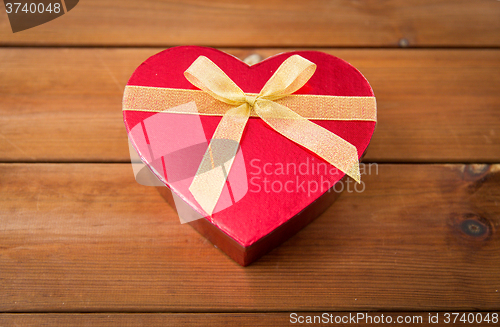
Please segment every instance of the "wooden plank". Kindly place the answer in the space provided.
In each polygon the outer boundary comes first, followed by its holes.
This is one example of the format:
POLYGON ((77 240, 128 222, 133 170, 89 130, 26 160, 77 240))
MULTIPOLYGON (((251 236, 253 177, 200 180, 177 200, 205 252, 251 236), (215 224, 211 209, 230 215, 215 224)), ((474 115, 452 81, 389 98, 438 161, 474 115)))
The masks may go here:
MULTIPOLYGON (((366 157, 367 161, 474 162, 500 162, 500 92, 500 50, 370 50, 322 49, 327 52, 349 61, 367 77, 374 89, 378 103, 378 125, 366 157)), ((0 161, 104 161, 108 162, 129 160, 125 130, 121 116, 121 100, 124 86, 137 65, 161 49, 45 49, 5 48, 0 51, 0 161)), ((284 49, 264 49, 248 50, 226 49, 242 59, 251 54, 258 54, 265 58, 284 49)))
POLYGON ((371 173, 363 176, 365 192, 344 192, 333 206, 297 235, 251 266, 244 268, 233 262, 186 225, 182 225, 154 188, 141 186, 133 180, 130 164, 0 164, 0 312, 228 312, 410 310, 498 310, 500 302, 500 239, 498 229, 500 222, 500 165, 373 165, 371 173))
POLYGON ((177 313, 159 314, 0 314, 0 324, 7 326, 21 326, 25 327, 36 326, 46 327, 69 326, 100 326, 104 327, 113 326, 127 327, 140 326, 160 327, 169 326, 212 326, 216 327, 223 326, 250 326, 254 327, 263 326, 290 326, 290 324, 305 324, 309 319, 317 324, 335 324, 343 326, 351 324, 367 324, 386 325, 399 322, 407 325, 430 326, 465 326, 464 322, 460 320, 464 314, 465 321, 477 321, 469 325, 478 326, 490 326, 495 324, 491 322, 491 316, 495 313, 459 313, 455 321, 455 315, 447 315, 443 312, 353 312, 295 312, 296 316, 291 313, 241 313, 181 314, 177 313), (478 322, 481 318, 490 320, 489 323, 482 320, 478 322))
POLYGON ((122 0, 119 4, 111 0, 83 0, 69 13, 49 23, 15 34, 11 31, 6 13, 2 10, 0 14, 0 45, 153 46, 168 46, 186 44, 233 47, 249 46, 296 47, 313 46, 332 47, 377 47, 384 46, 395 47, 399 45, 423 47, 435 46, 474 47, 500 47, 500 6, 494 1, 443 0, 439 1, 404 0, 378 1, 329 1, 313 0, 305 2, 298 0, 279 1, 254 0, 251 5, 243 1, 218 0, 208 2, 196 1, 144 1, 122 0))

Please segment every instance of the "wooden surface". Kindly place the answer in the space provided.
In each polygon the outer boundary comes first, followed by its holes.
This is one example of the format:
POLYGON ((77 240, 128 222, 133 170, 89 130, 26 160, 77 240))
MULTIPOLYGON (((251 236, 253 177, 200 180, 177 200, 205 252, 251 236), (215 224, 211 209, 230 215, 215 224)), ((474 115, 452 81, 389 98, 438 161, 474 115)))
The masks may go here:
MULTIPOLYGON (((0 315, 0 324, 8 326, 17 324, 24 327, 40 326, 44 327, 61 326, 100 326, 104 327, 113 326, 131 327, 142 326, 160 327, 169 326, 186 326, 203 327, 238 326, 249 327, 290 325, 290 313, 226 313, 196 314, 169 313, 165 314, 14 314, 8 314, 0 315)), ((408 319, 419 326, 436 326, 436 323, 429 323, 429 315, 415 312, 371 312, 359 317, 360 324, 384 317, 385 321, 390 317, 393 322, 400 320, 408 319)), ((350 312, 336 312, 328 319, 343 319, 348 322, 350 312)), ((304 317, 311 316, 321 316, 322 313, 312 312, 296 312, 296 314, 304 317)), ((441 312, 431 312, 432 317, 436 316, 443 322, 446 316, 441 312)), ((451 322, 444 325, 448 326, 464 326, 465 324, 457 319, 455 323, 451 322)), ((481 323, 473 326, 490 326, 495 324, 481 323)), ((295 323, 295 325, 311 326, 311 324, 303 324, 295 323)), ((336 324, 343 327, 349 324, 336 324)), ((372 324, 378 327, 382 323, 372 324)), ((454 315, 449 320, 454 321, 454 315)), ((486 318, 486 313, 481 314, 486 318)), ((404 325, 412 325, 412 322, 404 325)))
MULTIPOLYGON (((379 109, 377 130, 364 160, 382 162, 500 162, 500 157, 500 107, 500 52, 496 50, 437 50, 359 49, 355 50, 335 49, 319 49, 345 59, 360 70, 370 82, 376 95, 379 109)), ((129 162, 129 153, 121 112, 121 101, 125 84, 136 67, 147 58, 162 49, 65 49, 7 48, 0 51, 0 161, 30 161, 129 162), (26 65, 36 61, 38 65, 26 65)), ((243 58, 251 54, 258 54, 265 58, 286 49, 259 49, 227 49, 228 52, 243 58)))
POLYGON ((406 311, 500 311, 500 1, 255 1, 251 3, 228 1, 133 1, 85 0, 63 17, 29 30, 12 34, 6 14, 0 9, 0 326, 267 326, 290 325, 290 312, 317 313, 367 312, 398 315, 406 311), (243 59, 254 53, 263 58, 286 50, 311 48, 330 53, 351 62, 368 78, 377 97, 379 122, 364 161, 378 164, 378 173, 362 176, 367 188, 363 193, 344 192, 333 206, 294 237, 248 268, 240 267, 176 217, 154 188, 137 185, 132 175, 121 111, 123 88, 135 68, 148 57, 169 46, 186 44, 216 46, 243 59))
POLYGON ((129 164, 1 164, 0 169, 2 218, 0 228, 2 279, 1 312, 128 312, 245 312, 331 310, 356 311, 389 308, 393 310, 412 310, 417 302, 419 310, 497 310, 500 299, 500 237, 496 231, 500 223, 500 165, 402 165, 380 164, 378 174, 362 176, 367 189, 362 193, 346 192, 321 216, 294 237, 249 267, 241 267, 208 243, 189 226, 180 224, 173 210, 167 206, 154 187, 139 186, 135 181, 129 164))
POLYGON ((135 1, 131 0, 85 0, 67 14, 51 23, 14 35, 9 28, 7 16, 2 10, 0 14, 0 45, 54 45, 144 46, 166 46, 190 44, 224 47, 278 47, 282 46, 293 47, 316 46, 325 47, 395 47, 399 46, 440 47, 500 47, 500 6, 496 0, 392 0, 384 1, 342 0, 338 1, 308 0, 307 4, 300 0, 254 0, 250 2, 242 0, 135 1))

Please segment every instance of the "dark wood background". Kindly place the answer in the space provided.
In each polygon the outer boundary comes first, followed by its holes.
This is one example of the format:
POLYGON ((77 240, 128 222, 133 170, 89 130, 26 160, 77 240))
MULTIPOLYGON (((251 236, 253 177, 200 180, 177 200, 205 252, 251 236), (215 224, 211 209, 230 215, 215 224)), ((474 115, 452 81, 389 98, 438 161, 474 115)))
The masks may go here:
POLYGON ((135 1, 86 0, 58 19, 14 35, 1 5, 0 16, 0 326, 110 326, 223 325, 264 326, 289 325, 289 312, 442 311, 500 311, 500 2, 492 0, 473 1, 361 0, 341 1, 257 0, 251 1, 135 1), (344 192, 334 205, 301 232, 248 268, 241 268, 186 225, 182 225, 154 188, 137 185, 129 161, 126 135, 121 116, 121 99, 125 84, 136 67, 148 57, 168 47, 190 44, 218 47, 243 59, 255 53, 263 58, 290 49, 318 49, 347 60, 368 78, 377 97, 379 122, 364 162, 378 163, 378 174, 363 176, 367 191, 358 194, 344 192))

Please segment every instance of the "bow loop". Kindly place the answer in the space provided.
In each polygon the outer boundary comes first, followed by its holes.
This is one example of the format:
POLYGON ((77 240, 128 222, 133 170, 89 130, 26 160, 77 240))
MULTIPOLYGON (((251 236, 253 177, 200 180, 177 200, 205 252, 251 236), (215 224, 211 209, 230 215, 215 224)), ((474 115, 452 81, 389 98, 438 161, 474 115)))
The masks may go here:
POLYGON ((195 86, 208 93, 216 99, 231 105, 239 105, 245 102, 245 95, 243 91, 215 64, 211 60, 204 56, 199 56, 184 73, 185 76, 188 81, 195 86))
POLYGON ((261 90, 260 95, 267 100, 276 100, 282 98, 295 92, 305 85, 312 76, 316 69, 316 65, 310 61, 298 55, 293 55, 286 60, 276 71, 261 90))

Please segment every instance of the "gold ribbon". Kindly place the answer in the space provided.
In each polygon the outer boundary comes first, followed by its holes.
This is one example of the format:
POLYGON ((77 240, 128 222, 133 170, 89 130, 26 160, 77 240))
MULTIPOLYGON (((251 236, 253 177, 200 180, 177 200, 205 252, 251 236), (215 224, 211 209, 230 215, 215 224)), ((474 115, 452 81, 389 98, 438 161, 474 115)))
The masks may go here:
MULTIPOLYGON (((201 115, 206 116, 223 116, 232 106, 216 99, 207 93, 200 90, 167 88, 127 85, 124 92, 123 105, 123 110, 201 115), (191 106, 182 106, 193 101, 197 106, 196 110, 189 110, 191 106)), ((301 94, 293 94, 274 101, 289 108, 304 118, 311 120, 376 121, 376 99, 372 96, 332 96, 301 94)), ((251 110, 250 117, 258 117, 257 113, 251 110)), ((255 93, 246 93, 250 95, 259 95, 255 93)))
POLYGON ((259 94, 245 93, 216 65, 205 56, 198 57, 184 73, 186 78, 203 91, 144 87, 136 86, 126 86, 123 103, 123 110, 154 111, 222 116, 206 152, 189 189, 204 211, 211 215, 221 194, 238 149, 245 126, 250 116, 257 116, 264 120, 269 126, 287 138, 313 152, 360 183, 358 156, 356 147, 328 130, 308 120, 313 119, 359 120, 376 121, 376 105, 374 97, 346 97, 307 95, 291 95, 306 83, 314 73, 317 65, 298 55, 294 55, 286 59, 264 86, 259 94), (204 104, 199 112, 189 112, 177 106, 193 101, 204 104), (219 162, 221 158, 232 158, 224 162, 219 162), (220 140, 231 140, 222 144, 220 140))

